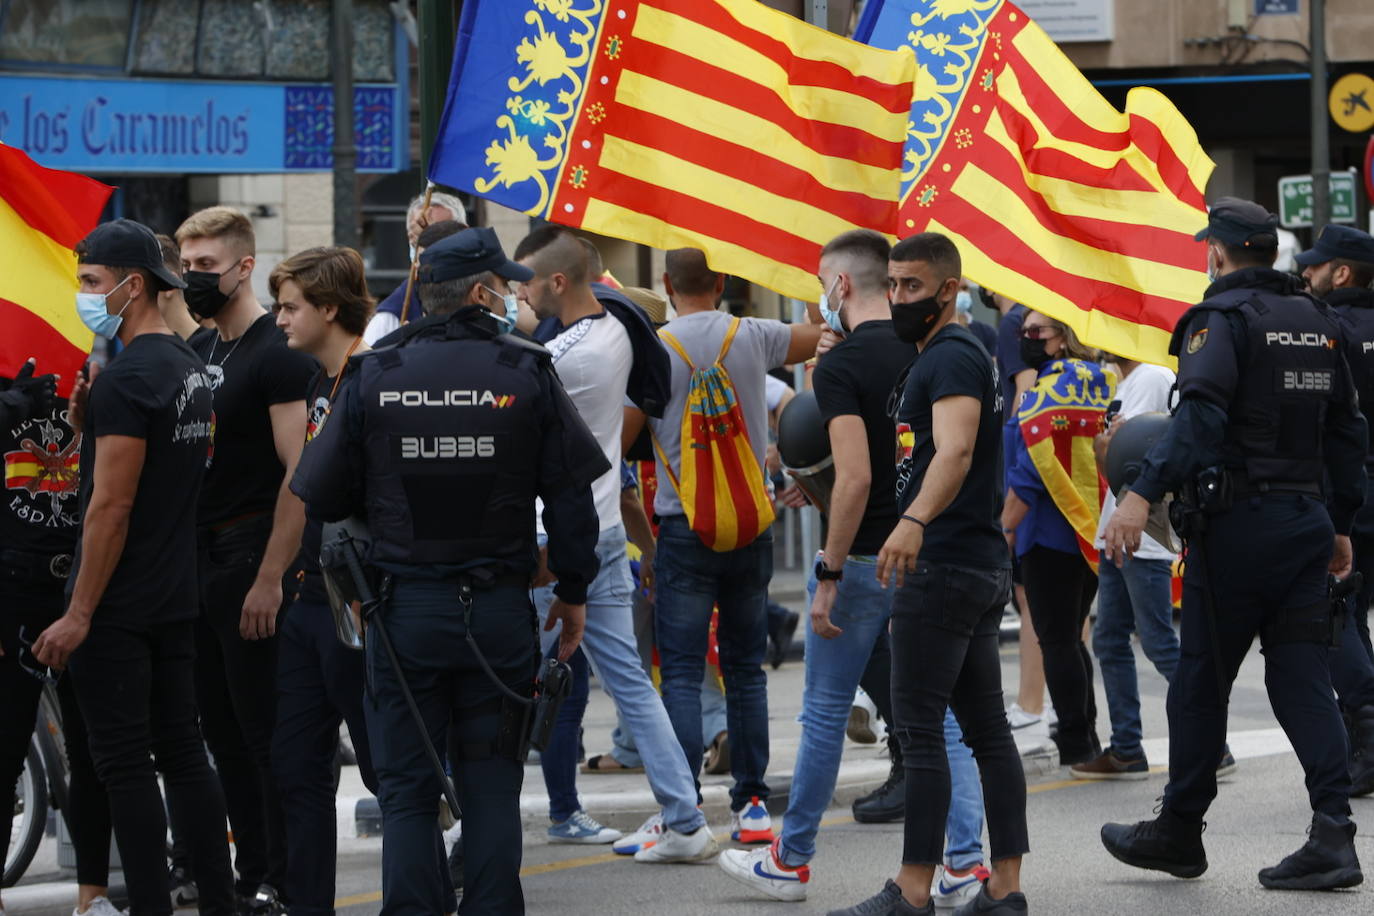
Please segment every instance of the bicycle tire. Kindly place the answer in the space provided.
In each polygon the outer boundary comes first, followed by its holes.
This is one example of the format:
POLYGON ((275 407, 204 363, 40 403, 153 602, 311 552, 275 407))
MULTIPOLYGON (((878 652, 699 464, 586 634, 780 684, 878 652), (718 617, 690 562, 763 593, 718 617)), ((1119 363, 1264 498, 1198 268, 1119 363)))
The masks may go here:
POLYGON ((44 768, 51 807, 55 807, 66 822, 69 832, 71 825, 68 816, 69 808, 70 769, 67 757, 60 707, 54 688, 50 684, 45 690, 40 702, 38 721, 34 736, 44 768))
POLYGON ((10 846, 5 859, 3 875, 0 879, 0 887, 11 887, 19 881, 32 861, 43 838, 47 826, 48 796, 42 758, 36 744, 31 741, 25 762, 25 767, 20 776, 16 798, 16 806, 22 800, 24 805, 19 835, 14 835, 13 820, 14 815, 11 811, 11 825, 10 846))

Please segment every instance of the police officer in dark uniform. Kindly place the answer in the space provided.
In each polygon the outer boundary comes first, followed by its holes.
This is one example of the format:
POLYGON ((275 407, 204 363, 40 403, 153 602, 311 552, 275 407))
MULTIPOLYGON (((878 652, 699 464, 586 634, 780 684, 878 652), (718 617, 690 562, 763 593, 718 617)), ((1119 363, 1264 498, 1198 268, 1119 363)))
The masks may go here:
MULTIPOLYGON (((1297 255, 1312 294, 1326 301, 1345 331, 1346 353, 1361 405, 1367 412, 1374 403, 1374 276, 1374 237, 1356 228, 1332 224, 1322 230, 1312 250, 1297 255)), ((1356 519, 1351 536, 1355 570, 1361 574, 1363 586, 1353 599, 1340 645, 1332 660, 1332 678, 1350 727, 1352 796, 1374 794, 1374 650, 1369 637, 1368 610, 1374 597, 1374 483, 1367 485, 1365 502, 1356 519)), ((1367 471, 1374 476, 1374 449, 1366 460, 1367 471)))
POLYGON ((1138 479, 1123 496, 1104 537, 1107 556, 1119 563, 1138 547, 1150 503, 1175 492, 1189 550, 1185 570, 1180 660, 1169 689, 1170 777, 1158 818, 1133 825, 1105 824, 1100 835, 1109 852, 1124 863, 1193 878, 1208 868, 1202 841, 1203 818, 1216 793, 1215 769, 1223 751, 1230 686, 1256 635, 1263 646, 1270 703, 1305 771, 1313 818, 1308 843, 1276 865, 1258 873, 1264 887, 1315 889, 1353 886, 1363 881, 1353 843, 1345 731, 1331 688, 1328 655, 1333 625, 1327 573, 1344 578, 1352 565, 1349 533, 1364 496, 1365 420, 1359 413, 1338 323, 1292 276, 1271 269, 1277 250, 1277 218, 1253 202, 1224 197, 1216 202, 1198 240, 1207 239, 1210 284, 1205 299, 1180 319, 1169 348, 1179 359, 1179 406, 1168 431, 1150 451, 1138 479))
POLYGON ((382 574, 383 620, 402 670, 392 668, 378 639, 367 638, 369 692, 365 707, 384 820, 383 913, 446 913, 442 877, 446 864, 435 812, 442 787, 403 694, 405 678, 434 747, 444 748, 451 717, 460 758, 452 762, 467 837, 465 884, 460 913, 522 914, 520 797, 525 707, 515 704, 495 681, 521 696, 530 696, 539 654, 528 588, 537 567, 535 499, 543 498, 549 568, 559 580, 550 619, 564 622, 559 654, 566 659, 580 642, 587 586, 596 575, 598 521, 589 486, 609 465, 555 375, 546 349, 508 334, 517 309, 507 281, 530 279, 531 271, 506 259, 492 229, 467 229, 430 247, 421 258, 419 296, 428 315, 393 334, 394 344, 357 357, 354 383, 339 394, 331 421, 307 447, 292 487, 322 521, 365 516, 372 538, 370 562, 382 574))

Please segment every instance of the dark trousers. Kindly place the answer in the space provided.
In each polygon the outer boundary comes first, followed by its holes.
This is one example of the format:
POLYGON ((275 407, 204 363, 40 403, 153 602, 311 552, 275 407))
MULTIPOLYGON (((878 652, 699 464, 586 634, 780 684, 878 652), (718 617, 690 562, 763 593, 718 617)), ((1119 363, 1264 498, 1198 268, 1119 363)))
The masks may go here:
POLYGON ((877 637, 871 654, 860 681, 860 685, 876 706, 879 715, 889 728, 888 746, 891 758, 897 762, 901 762, 901 748, 894 729, 891 693, 892 663, 890 637, 885 627, 877 637))
POLYGON ((166 845, 167 819, 157 777, 162 774, 169 808, 191 851, 202 914, 232 914, 235 908, 222 794, 208 761, 197 724, 192 671, 195 659, 192 621, 124 627, 101 622, 102 610, 98 608, 89 636, 70 659, 70 672, 87 726, 96 773, 105 786, 133 916, 171 913, 166 845))
POLYGON ((1091 655, 1081 636, 1097 589, 1097 576, 1079 551, 1072 553, 1036 545, 1021 557, 1021 569, 1032 623, 1041 646, 1046 684, 1058 718, 1058 744, 1062 759, 1083 760, 1096 754, 1099 747, 1095 724, 1096 712, 1091 655))
POLYGON ((1355 629, 1355 634, 1366 654, 1374 662, 1374 646, 1371 642, 1369 623, 1369 610, 1374 598, 1374 533, 1358 532, 1352 537, 1355 560, 1354 570, 1362 574, 1363 586, 1360 592, 1354 597, 1352 617, 1355 629))
MULTIPOLYGON (((560 708, 549 743, 539 757, 546 787, 549 794, 549 816, 553 822, 563 822, 581 807, 576 786, 577 760, 581 743, 582 722, 590 695, 590 665, 584 652, 579 648, 569 660, 573 675, 571 691, 560 708)), ((556 643, 549 654, 556 654, 556 643)))
MULTIPOLYGON (((63 586, 60 580, 41 584, 18 580, 4 569, 0 569, 0 699, 0 786, 0 812, 14 811, 16 787, 35 726, 44 683, 19 664, 21 651, 27 655, 32 642, 64 612, 63 586)), ((57 684, 70 777, 68 811, 64 813, 72 838, 77 864, 77 883, 98 886, 108 885, 110 821, 108 799, 91 760, 86 731, 70 677, 63 676, 57 684)), ((37 667, 30 654, 26 661, 37 667)))
POLYGON ((287 861, 284 890, 293 914, 328 914, 334 912, 336 857, 336 815, 333 765, 337 751, 340 724, 347 722, 363 782, 372 793, 378 792, 363 710, 365 660, 362 652, 346 648, 336 637, 330 606, 312 594, 298 598, 287 610, 278 633, 277 722, 270 756, 286 819, 287 861))
POLYGON ((196 630, 197 663, 194 683, 205 739, 213 755, 235 839, 235 863, 241 892, 252 893, 262 883, 282 891, 286 867, 285 823, 269 760, 275 718, 278 637, 247 641, 239 635, 243 602, 256 577, 270 531, 271 518, 263 518, 217 534, 201 530, 198 559, 201 611, 196 630))
MULTIPOLYGON (((519 802, 524 766, 496 746, 502 719, 500 695, 467 643, 457 583, 439 580, 397 580, 384 620, 430 739, 438 749, 446 748, 450 723, 457 733, 452 744, 459 752, 451 763, 464 821, 464 891, 458 913, 517 916, 525 911, 519 876, 522 835, 519 802)), ((443 880, 447 867, 436 814, 442 787, 425 752, 417 726, 407 707, 398 679, 375 632, 368 632, 367 658, 372 690, 364 704, 383 817, 383 915, 426 916, 453 911, 443 880)), ((472 633, 488 663, 501 680, 519 693, 529 696, 538 657, 534 613, 526 587, 516 585, 475 591, 472 612, 472 633)))
MULTIPOLYGON (((1200 821, 1216 794, 1216 767, 1224 745, 1230 687, 1252 643, 1266 623, 1295 612, 1312 619, 1328 612, 1326 576, 1332 551, 1333 527, 1323 505, 1311 497, 1279 493, 1241 500, 1227 512, 1207 518, 1208 532, 1192 544, 1185 568, 1180 658, 1167 698, 1170 739, 1170 778, 1163 804, 1181 818, 1200 821), (1204 585, 1210 586, 1215 609, 1218 649, 1213 650, 1204 585)), ((1312 809, 1339 817, 1350 814, 1346 732, 1331 688, 1328 645, 1317 640, 1285 642, 1262 639, 1266 687, 1275 716, 1289 738, 1304 769, 1312 809)))
POLYGON ((894 596, 891 630, 893 716, 906 770, 903 864, 935 865, 942 862, 951 783, 943 728, 946 708, 951 708, 977 761, 984 793, 992 861, 1026 854, 1029 848, 1025 811, 1026 795, 1024 771, 1004 712, 998 639, 1002 612, 1010 587, 1010 571, 920 564, 894 596))

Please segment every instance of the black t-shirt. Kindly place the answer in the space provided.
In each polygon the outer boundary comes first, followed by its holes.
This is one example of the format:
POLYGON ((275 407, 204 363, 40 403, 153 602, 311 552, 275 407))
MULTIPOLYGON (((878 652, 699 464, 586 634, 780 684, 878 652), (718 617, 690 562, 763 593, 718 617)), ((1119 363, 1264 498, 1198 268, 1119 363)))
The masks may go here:
POLYGON ((71 554, 75 546, 80 518, 78 507, 79 456, 81 436, 67 424, 67 401, 56 401, 50 414, 33 417, 8 428, 0 428, 0 454, 4 461, 3 505, 0 509, 0 548, 48 555, 71 554))
POLYGON ((941 564, 986 568, 1004 568, 1010 565, 1009 554, 998 523, 1002 507, 1001 472, 1001 399, 996 367, 982 346, 968 329, 951 324, 938 331, 917 357, 907 377, 897 412, 898 432, 904 441, 909 433, 912 448, 898 469, 897 503, 904 512, 921 487, 936 450, 933 441, 933 405, 937 400, 954 396, 968 396, 980 400, 982 407, 971 463, 963 483, 953 502, 927 525, 919 559, 941 564))
POLYGON ((264 313, 237 340, 222 342, 215 328, 198 331, 189 340, 191 347, 204 359, 214 392, 214 443, 199 506, 198 525, 208 525, 274 509, 284 470, 276 451, 269 409, 274 405, 303 400, 316 365, 309 355, 290 350, 270 314, 264 313))
POLYGON ((818 362, 813 375, 813 388, 821 414, 827 424, 836 417, 850 415, 862 417, 867 437, 871 474, 868 502, 850 552, 855 555, 876 555, 897 522, 898 513, 895 499, 896 469, 894 458, 894 423, 888 412, 889 400, 902 372, 915 356, 915 347, 896 338, 890 320, 863 322, 818 362))
POLYGON ((213 420, 211 382, 199 357, 175 335, 147 334, 136 336, 96 378, 89 397, 80 462, 82 516, 91 499, 99 437, 126 436, 146 440, 146 451, 133 505, 124 549, 97 609, 96 622, 150 623, 195 618, 199 607, 196 589, 196 508, 206 470, 213 420))
MULTIPOLYGON (((303 530, 301 550, 298 559, 298 566, 305 574, 301 592, 302 599, 318 603, 328 601, 320 576, 319 558, 323 524, 320 520, 309 517, 307 511, 307 519, 303 530)), ((338 392, 335 387, 335 377, 326 375, 319 369, 309 386, 309 394, 306 400, 307 418, 306 442, 311 441, 323 428, 331 413, 331 392, 337 397, 338 392)), ((350 384, 351 373, 346 373, 344 384, 350 384)))

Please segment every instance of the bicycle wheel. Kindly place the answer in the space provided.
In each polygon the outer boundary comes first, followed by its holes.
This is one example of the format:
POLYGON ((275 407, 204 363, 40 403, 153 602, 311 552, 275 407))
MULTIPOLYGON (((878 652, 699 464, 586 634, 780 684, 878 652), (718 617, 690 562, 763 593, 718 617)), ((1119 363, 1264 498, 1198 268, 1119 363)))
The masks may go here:
POLYGON ((41 757, 36 745, 31 743, 17 787, 15 805, 11 817, 8 847, 0 887, 11 887, 21 878, 37 851, 46 829, 48 806, 47 790, 41 757))

